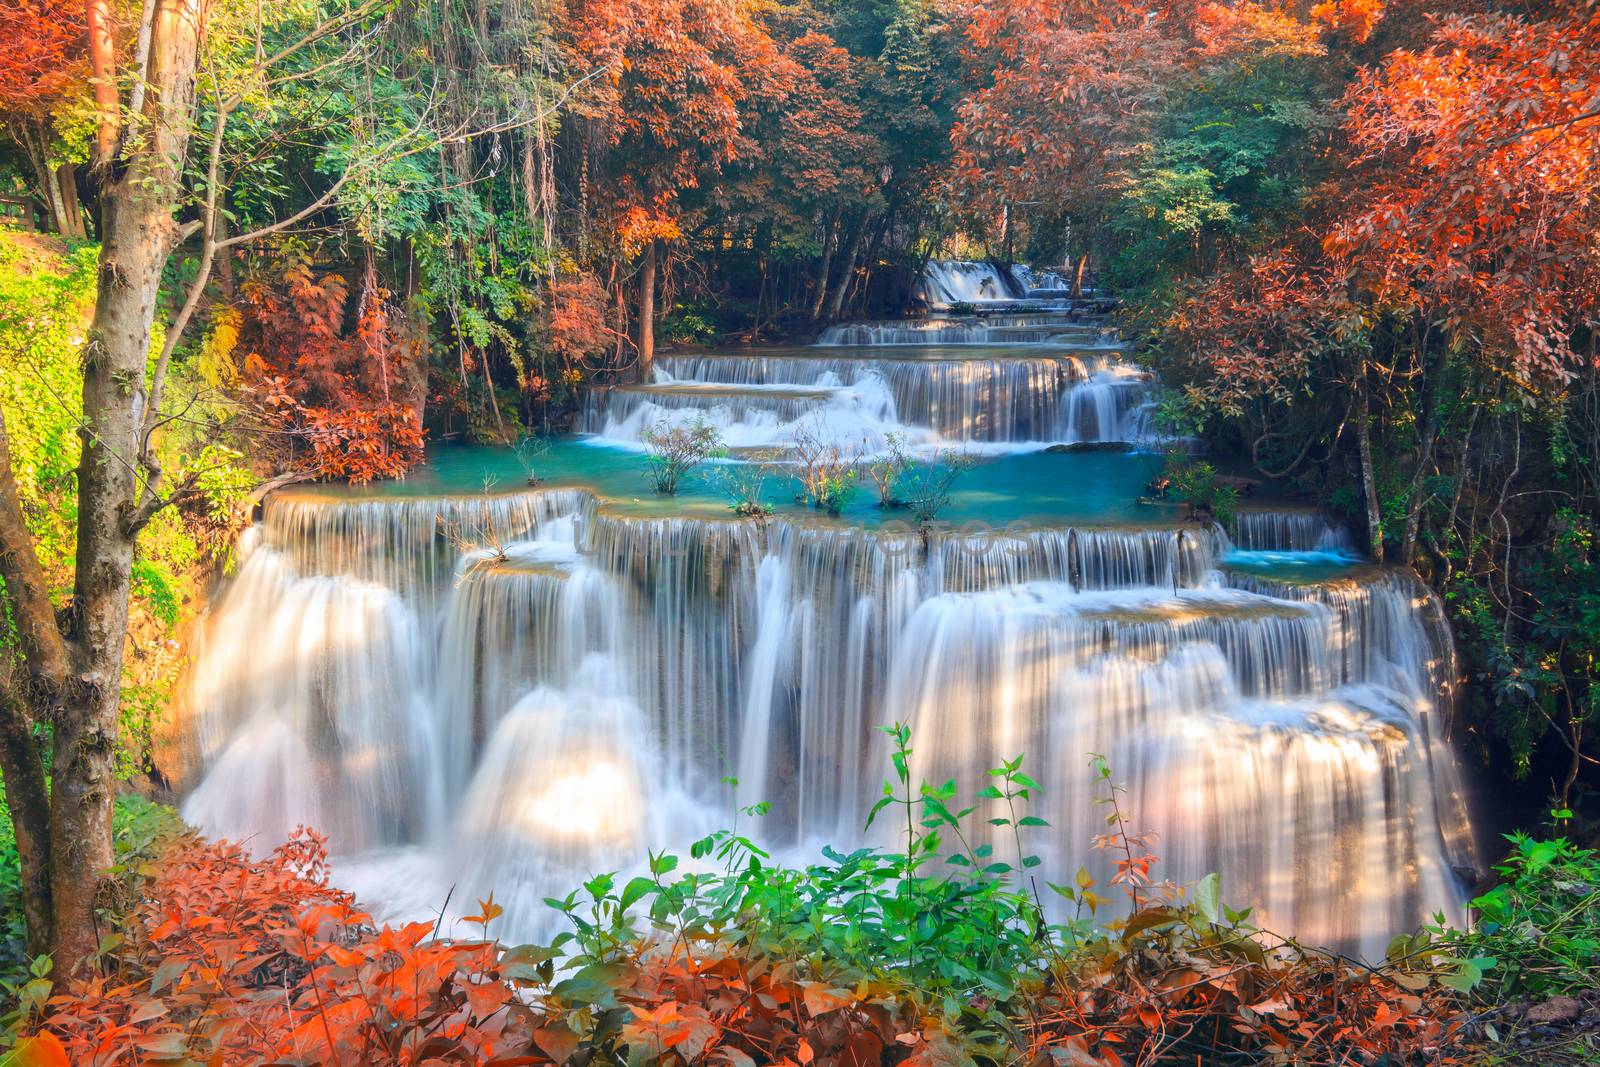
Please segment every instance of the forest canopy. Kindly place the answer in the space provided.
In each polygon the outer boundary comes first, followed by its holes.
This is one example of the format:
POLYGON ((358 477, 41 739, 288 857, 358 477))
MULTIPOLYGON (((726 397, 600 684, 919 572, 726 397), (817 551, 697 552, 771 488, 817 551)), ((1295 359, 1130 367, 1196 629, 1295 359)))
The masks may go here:
MULTIPOLYGON (((1588 0, 1277 0, 343 0, 9 0, 0 13, 0 590, 0 750, 19 914, 6 929, 15 955, 52 952, 60 976, 99 966, 97 877, 138 851, 114 832, 149 815, 112 808, 122 782, 155 774, 161 713, 182 672, 186 629, 266 494, 295 482, 399 480, 445 442, 527 447, 572 429, 589 391, 652 381, 658 347, 810 342, 842 321, 925 315, 928 264, 950 259, 1047 268, 1054 297, 1115 309, 1140 363, 1160 382, 1159 432, 1208 458, 1179 464, 1192 518, 1229 519, 1236 485, 1266 483, 1351 525, 1367 562, 1411 568, 1435 595, 1412 606, 1452 634, 1459 663, 1439 667, 1469 756, 1517 801, 1510 819, 1593 835, 1600 753, 1600 5, 1588 0)), ((162 899, 186 900, 194 882, 233 877, 259 894, 263 944, 286 895, 366 921, 325 879, 322 841, 309 837, 268 859, 189 841, 189 876, 159 883, 162 899)), ((1543 914, 1540 870, 1592 870, 1592 852, 1521 838, 1494 909, 1543 914)), ((1246 922, 1172 890, 1168 911, 1189 945, 1224 958, 1246 922)), ((510 1001, 498 949, 442 950, 456 981, 510 1001)), ((810 504, 837 516, 861 472, 832 455, 807 491, 810 504)), ((1429 1047, 1457 1005, 1434 977, 1405 1041, 1429 1047)), ((297 968, 339 955, 336 935, 312 921, 297 968)), ((1026 898, 995 887, 1009 938, 1032 921, 1026 898)), ((714 431, 679 427, 696 464, 721 456, 714 431)), ((1245 1010, 1251 1041, 1270 1042, 1266 993, 1245 1010)), ((325 977, 345 997, 364 963, 351 956, 325 977)), ((1330 966, 1300 996, 1337 998, 1342 976, 1330 966)), ((1554 968, 1568 991, 1593 931, 1554 968)), ((728 894, 777 892, 760 876, 728 876, 728 894)), ((439 949, 423 928, 407 929, 408 961, 439 949)), ((1465 994, 1488 967, 1450 957, 1465 994)), ((352 944, 377 959, 389 948, 365 926, 352 944)), ((939 453, 928 467, 956 478, 967 460, 939 453)), ((1367 986, 1375 1019, 1387 1019, 1391 993, 1367 986)), ((770 509, 751 498, 737 514, 760 522, 770 509)), ((1059 962, 1027 958, 1054 982, 1059 962)), ((92 1032, 99 1003, 77 1001, 92 1032)))

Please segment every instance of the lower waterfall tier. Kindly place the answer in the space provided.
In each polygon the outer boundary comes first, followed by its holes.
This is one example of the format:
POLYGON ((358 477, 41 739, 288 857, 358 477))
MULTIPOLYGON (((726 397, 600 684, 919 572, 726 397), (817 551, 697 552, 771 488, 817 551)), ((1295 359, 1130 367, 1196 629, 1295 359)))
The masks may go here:
MULTIPOLYGON (((778 850, 879 843, 861 828, 888 764, 883 724, 911 725, 918 777, 977 792, 986 769, 1020 753, 1045 790, 1032 811, 1050 822, 1030 844, 1054 876, 1100 863, 1086 848, 1100 821, 1087 761, 1103 753, 1141 828, 1158 831, 1164 876, 1183 881, 1222 871, 1229 900, 1256 904, 1263 923, 1311 941, 1379 955, 1390 935, 1463 900, 1455 869, 1473 863, 1461 792, 1444 734, 1451 650, 1428 593, 1407 573, 1355 565, 1315 583, 1229 569, 1230 540, 1218 527, 1056 527, 902 536, 838 524, 626 514, 572 488, 469 497, 275 496, 245 546, 239 571, 212 609, 195 673, 193 734, 203 772, 183 810, 202 829, 268 847, 304 821, 325 829, 358 886, 381 908, 424 911, 493 894, 505 908, 503 938, 545 934, 554 914, 541 903, 596 871, 640 864, 646 848, 676 848, 730 820, 735 804, 771 803, 755 832, 778 850)), ((1249 526, 1252 550, 1291 552, 1264 518, 1249 526)))

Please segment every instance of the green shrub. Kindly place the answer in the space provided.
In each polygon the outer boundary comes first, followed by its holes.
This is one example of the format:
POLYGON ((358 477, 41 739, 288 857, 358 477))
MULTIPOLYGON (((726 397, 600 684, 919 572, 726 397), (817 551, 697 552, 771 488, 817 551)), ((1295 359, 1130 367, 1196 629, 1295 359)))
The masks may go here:
POLYGON ((1238 491, 1235 487, 1221 483, 1217 472, 1211 464, 1180 455, 1170 455, 1164 473, 1168 493, 1188 506, 1190 517, 1199 520, 1212 520, 1225 526, 1231 524, 1237 508, 1238 491))
MULTIPOLYGON (((113 836, 118 869, 126 870, 154 858, 164 841, 183 830, 184 824, 173 809, 135 794, 127 794, 117 798, 113 811, 113 836)), ((26 936, 21 901, 20 867, 10 813, 0 791, 0 981, 17 981, 27 974, 26 936)))
POLYGON ((670 342, 684 344, 711 344, 717 342, 720 332, 713 310, 700 304, 678 303, 663 317, 659 329, 662 336, 670 342))
POLYGON ((716 428, 697 418, 689 423, 674 424, 664 420, 644 431, 643 440, 647 448, 646 457, 649 474, 656 492, 663 495, 675 495, 683 478, 711 458, 721 447, 720 434, 716 428))
POLYGON ((1595 988, 1600 966, 1600 856, 1593 849, 1580 849, 1564 838, 1539 840, 1519 832, 1506 836, 1513 848, 1504 863, 1494 869, 1505 880, 1471 902, 1478 918, 1473 931, 1464 938, 1472 956, 1497 960, 1481 992, 1495 1002, 1578 992, 1595 988))

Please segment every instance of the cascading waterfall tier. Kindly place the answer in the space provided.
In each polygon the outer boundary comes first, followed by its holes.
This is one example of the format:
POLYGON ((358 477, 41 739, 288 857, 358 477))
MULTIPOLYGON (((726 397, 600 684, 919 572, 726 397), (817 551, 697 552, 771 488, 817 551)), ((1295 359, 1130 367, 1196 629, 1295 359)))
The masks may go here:
POLYGON ((657 383, 592 392, 580 419, 581 430, 620 443, 637 443, 656 424, 701 418, 719 427, 725 442, 734 447, 781 447, 801 428, 877 451, 889 433, 898 433, 910 443, 1034 445, 1147 439, 1148 432, 1141 418, 1150 391, 1145 375, 1134 367, 1077 355, 1014 355, 993 358, 885 360, 867 356, 825 358, 710 355, 664 357, 657 362, 657 383))
POLYGON ((1160 832, 1164 874, 1180 881, 1222 870, 1230 900, 1253 902, 1275 930, 1375 955, 1393 933, 1462 900, 1453 867, 1471 862, 1458 780, 1442 734, 1449 637, 1435 626, 1426 590, 1404 573, 1374 568, 1331 582, 1290 584, 1227 572, 1228 537, 1217 527, 1021 528, 990 534, 877 532, 823 521, 645 518, 616 513, 584 491, 554 489, 453 497, 352 499, 291 492, 272 497, 209 621, 192 694, 205 773, 183 810, 202 829, 268 847, 301 821, 321 826, 359 869, 365 894, 432 907, 494 895, 506 908, 504 938, 547 934, 552 913, 540 903, 595 870, 620 868, 725 823, 735 799, 720 779, 738 777, 737 803, 771 802, 759 833, 776 849, 864 843, 861 821, 882 780, 886 748, 878 727, 902 720, 914 730, 918 776, 978 789, 984 769, 1019 753, 1046 789, 1036 812, 1052 824, 1032 846, 1054 871, 1101 863, 1085 848, 1098 823, 1088 757, 1105 753, 1140 826, 1160 832), (404 875, 373 876, 404 854, 404 875))
POLYGON ((1156 441, 1149 375, 1122 360, 1114 333, 1097 321, 1076 322, 1075 313, 1057 312, 830 326, 814 346, 778 354, 723 352, 663 356, 654 362, 650 383, 591 390, 579 417, 579 429, 603 441, 639 448, 652 428, 700 420, 717 427, 725 444, 733 448, 782 448, 802 433, 870 454, 882 451, 893 434, 911 448, 947 447, 1021 451, 1059 444, 1121 443, 1144 444, 1156 441))
POLYGON ((915 286, 915 295, 930 307, 945 308, 960 304, 979 305, 987 303, 1016 301, 1027 298, 1027 289, 1011 271, 1003 272, 988 261, 929 260, 915 286))
POLYGON ((1255 551, 1316 551, 1353 553, 1353 543, 1347 528, 1318 511, 1311 509, 1243 509, 1235 515, 1233 540, 1240 549, 1255 551))
POLYGON ((1049 343, 1091 349, 1116 346, 1114 334, 1110 329, 1079 313, 1055 313, 1011 314, 998 313, 969 318, 937 318, 837 324, 825 328, 816 341, 819 346, 826 347, 1005 345, 1049 343))
MULTIPOLYGON (((862 816, 879 793, 888 751, 881 726, 912 726, 918 778, 981 787, 986 769, 1020 753, 1045 790, 1032 811, 1051 823, 1029 844, 1051 871, 1110 872, 1086 846, 1100 827, 1089 754, 1105 755, 1140 828, 1158 831, 1164 875, 1183 882, 1220 870, 1229 900, 1253 904, 1262 923, 1306 940, 1378 957, 1390 936, 1464 899, 1456 869, 1475 864, 1460 783, 1445 737, 1454 668, 1440 605, 1409 573, 1359 565, 1344 530, 1313 511, 1246 510, 1230 531, 1199 525, 1106 526, 1017 521, 998 530, 854 526, 786 511, 763 521, 625 512, 581 487, 495 491, 393 496, 287 491, 274 496, 241 547, 241 566, 210 610, 193 684, 194 733, 204 772, 183 810, 198 827, 268 848, 304 822, 329 832, 343 877, 380 911, 412 917, 493 894, 506 910, 497 933, 515 941, 546 935, 555 923, 542 897, 563 895, 590 873, 641 863, 647 848, 682 849, 746 804, 769 802, 758 833, 772 848, 811 855, 818 845, 893 844, 864 834, 862 816)), ((801 431, 870 455, 896 436, 913 450, 1036 451, 1053 444, 1153 441, 1151 385, 1092 316, 1035 307, 980 316, 837 326, 806 350, 662 355, 645 385, 592 390, 580 417, 586 441, 637 447, 652 426, 704 419, 734 448, 783 448, 801 431)), ((1005 299, 1064 282, 984 265, 931 263, 928 295, 952 304, 1005 299)), ((984 460, 1024 466, 1044 490, 1104 493, 1105 455, 1043 454, 984 460)), ((968 475, 980 500, 1001 495, 982 467, 968 475)))

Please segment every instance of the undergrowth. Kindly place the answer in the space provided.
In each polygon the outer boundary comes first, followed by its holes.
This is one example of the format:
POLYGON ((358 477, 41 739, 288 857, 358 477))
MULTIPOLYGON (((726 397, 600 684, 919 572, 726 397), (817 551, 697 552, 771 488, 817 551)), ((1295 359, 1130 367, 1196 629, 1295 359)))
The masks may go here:
POLYGON ((1109 884, 1098 886, 1085 869, 1061 884, 1042 879, 1027 840, 1046 823, 1026 810, 1040 789, 1017 757, 996 767, 968 803, 954 782, 932 785, 915 776, 909 731, 893 726, 893 771, 868 823, 892 829, 895 847, 824 852, 805 868, 780 865, 739 828, 739 817, 764 814, 764 804, 736 811, 733 827, 693 843, 688 856, 653 854, 641 876, 597 875, 566 897, 549 899, 571 927, 548 945, 503 946, 492 937, 501 908, 490 897, 469 920, 479 937, 440 937, 436 923, 377 927, 348 894, 330 885, 323 839, 306 830, 263 860, 230 845, 185 837, 144 878, 122 933, 105 944, 98 976, 69 990, 52 983, 48 960, 38 960, 6 1023, 13 1061, 52 1064, 532 1064, 881 1065, 1060 1064, 1089 1067, 1160 1063, 1474 1064, 1514 1037, 1511 1023, 1480 1005, 1513 989, 1577 989, 1593 950, 1545 890, 1549 872, 1591 887, 1593 856, 1564 844, 1518 843, 1505 886, 1478 903, 1495 921, 1466 936, 1439 928, 1397 941, 1388 961, 1371 966, 1272 935, 1223 902, 1218 875, 1183 888, 1157 879, 1153 837, 1136 832, 1106 764, 1095 760, 1107 830, 1093 844, 1113 861, 1109 884), (1543 933, 1530 949, 1517 947, 1531 922, 1543 933))

